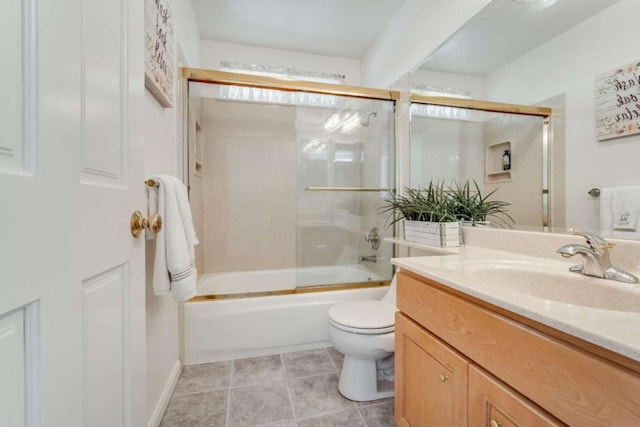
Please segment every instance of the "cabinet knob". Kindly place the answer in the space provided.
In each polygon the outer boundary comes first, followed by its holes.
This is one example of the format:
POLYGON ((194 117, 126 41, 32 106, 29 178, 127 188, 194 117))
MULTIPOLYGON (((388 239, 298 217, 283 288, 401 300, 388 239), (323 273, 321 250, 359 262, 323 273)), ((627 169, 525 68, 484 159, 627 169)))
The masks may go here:
POLYGON ((496 421, 497 420, 491 419, 489 423, 489 426, 492 427, 501 427, 501 424, 496 421))
POLYGON ((444 374, 440 374, 439 377, 440 381, 444 383, 445 382, 450 378, 448 377, 444 374))

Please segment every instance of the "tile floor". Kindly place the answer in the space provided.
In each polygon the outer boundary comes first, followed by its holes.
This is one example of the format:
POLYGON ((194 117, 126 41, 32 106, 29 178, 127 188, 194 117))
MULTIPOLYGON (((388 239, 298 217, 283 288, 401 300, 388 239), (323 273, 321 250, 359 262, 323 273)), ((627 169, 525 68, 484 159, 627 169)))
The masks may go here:
POLYGON ((337 388, 339 371, 342 365, 343 356, 333 348, 327 348, 291 353, 190 366, 185 367, 162 420, 161 427, 187 426, 191 427, 208 426, 232 427, 241 426, 303 427, 380 427, 395 426, 393 419, 394 398, 371 402, 353 402, 340 395, 337 388))

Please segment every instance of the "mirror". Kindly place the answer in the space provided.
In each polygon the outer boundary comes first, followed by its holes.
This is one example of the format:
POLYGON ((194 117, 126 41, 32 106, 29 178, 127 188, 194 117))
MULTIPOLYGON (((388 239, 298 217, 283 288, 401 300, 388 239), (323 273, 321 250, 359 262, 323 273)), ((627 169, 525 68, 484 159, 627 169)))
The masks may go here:
POLYGON ((507 215, 489 216, 484 220, 486 226, 536 231, 544 231, 549 224, 547 183, 544 176, 547 164, 545 147, 549 136, 548 117, 531 114, 514 114, 506 112, 487 111, 497 105, 490 103, 478 103, 483 110, 436 105, 416 101, 411 103, 410 150, 410 187, 428 187, 431 182, 444 183, 445 187, 455 187, 468 183, 473 192, 479 191, 482 198, 509 203, 507 215))
MULTIPOLYGON (((596 139, 595 120, 596 103, 595 90, 596 76, 637 64, 640 60, 634 40, 634 16, 640 15, 640 2, 632 0, 595 0, 587 2, 580 0, 494 0, 435 51, 430 53, 422 64, 410 74, 411 91, 415 93, 427 93, 523 105, 544 105, 553 109, 551 120, 551 139, 548 168, 551 231, 566 231, 567 227, 591 230, 610 237, 640 239, 640 220, 626 229, 617 229, 611 226, 612 207, 610 199, 592 197, 588 192, 593 188, 616 192, 621 187, 640 185, 640 133, 600 141, 596 139)), ((640 202, 628 197, 622 207, 627 210, 640 211, 640 202)), ((640 127, 640 118, 628 124, 629 128, 640 127)), ((518 209, 529 209, 526 199, 518 209)))

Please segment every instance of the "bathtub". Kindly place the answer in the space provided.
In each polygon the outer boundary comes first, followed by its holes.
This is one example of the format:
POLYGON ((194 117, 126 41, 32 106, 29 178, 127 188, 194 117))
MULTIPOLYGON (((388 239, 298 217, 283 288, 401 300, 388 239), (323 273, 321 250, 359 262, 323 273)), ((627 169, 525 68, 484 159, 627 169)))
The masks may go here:
POLYGON ((202 275, 198 282, 198 295, 222 295, 267 292, 296 289, 296 283, 298 288, 323 285, 385 281, 383 277, 358 264, 327 267, 309 267, 294 269, 282 269, 224 273, 209 273, 202 275))
POLYGON ((243 273, 204 274, 198 284, 198 297, 184 304, 183 311, 184 345, 184 363, 188 365, 318 348, 329 346, 327 314, 328 308, 335 303, 352 300, 381 299, 388 290, 388 281, 359 265, 347 266, 255 271, 243 273), (296 274, 300 282, 312 286, 328 283, 320 280, 327 276, 335 278, 334 283, 346 284, 345 278, 357 277, 363 282, 369 282, 373 286, 354 289, 328 290, 323 286, 323 292, 313 292, 314 288, 305 288, 299 293, 294 293, 296 274), (259 294, 271 291, 277 295, 214 299, 205 295, 259 294))

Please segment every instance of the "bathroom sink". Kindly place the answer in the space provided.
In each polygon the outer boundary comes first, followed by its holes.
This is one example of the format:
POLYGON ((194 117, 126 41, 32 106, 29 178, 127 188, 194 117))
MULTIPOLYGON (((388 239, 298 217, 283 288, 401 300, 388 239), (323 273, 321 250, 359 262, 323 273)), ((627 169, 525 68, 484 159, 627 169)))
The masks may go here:
POLYGON ((640 312, 640 287, 582 275, 575 273, 560 271, 556 264, 552 269, 533 263, 503 262, 492 262, 488 263, 468 264, 462 266, 462 271, 476 282, 511 292, 561 303, 606 310, 626 312, 640 312))

